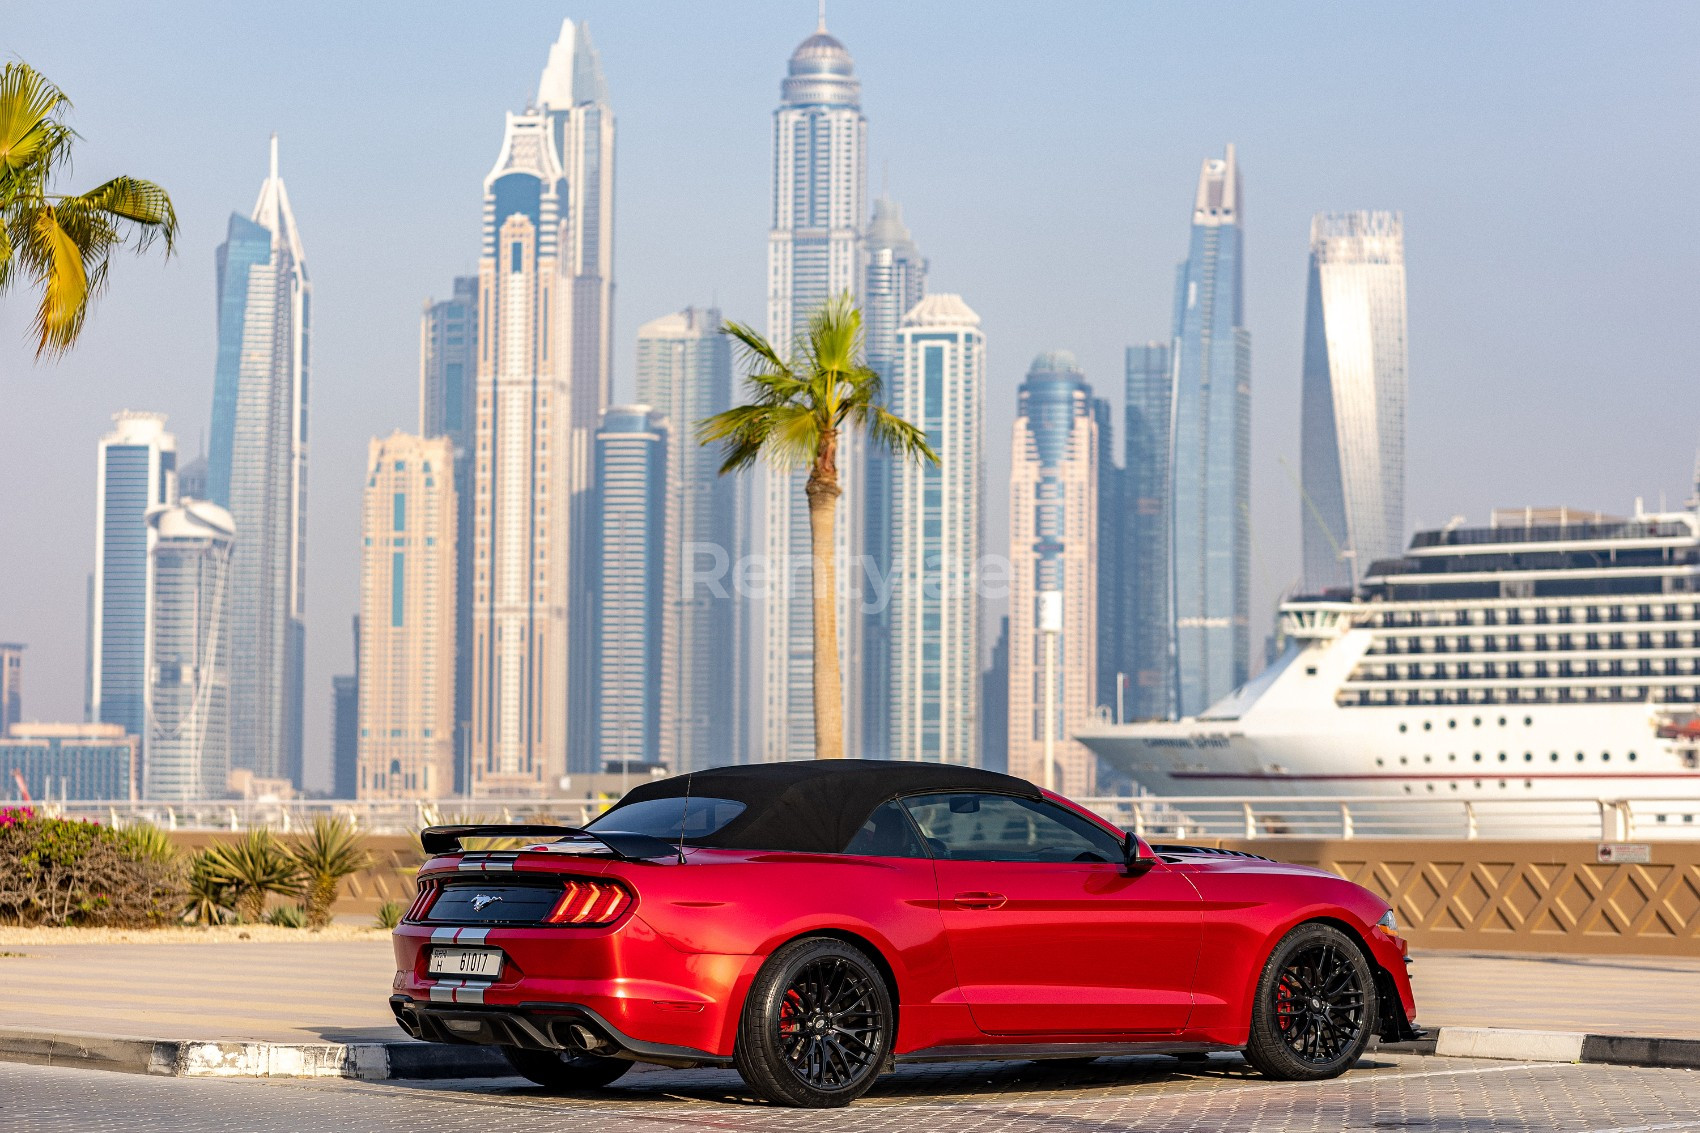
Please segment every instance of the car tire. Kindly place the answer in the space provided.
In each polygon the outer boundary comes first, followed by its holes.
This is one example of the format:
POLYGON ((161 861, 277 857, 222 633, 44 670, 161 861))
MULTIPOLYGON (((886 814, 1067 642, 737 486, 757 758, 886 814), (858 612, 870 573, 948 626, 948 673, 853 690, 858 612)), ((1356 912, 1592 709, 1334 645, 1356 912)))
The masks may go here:
POLYGON ((501 1050, 509 1063, 520 1075, 553 1091, 568 1093, 592 1090, 607 1086, 622 1077, 635 1064, 626 1059, 560 1051, 534 1050, 504 1045, 501 1050))
POLYGON ((1334 1079, 1357 1062, 1373 1036, 1378 1008, 1373 970, 1358 944, 1344 932, 1327 924, 1312 922, 1295 927, 1274 947, 1259 979, 1253 1005, 1249 1041, 1244 1052, 1247 1061, 1263 1075, 1280 1081, 1334 1079))
POLYGON ((891 1059, 895 1014, 883 975, 868 955, 844 941, 816 936, 793 941, 774 951, 759 971, 744 1002, 734 1053, 735 1066, 754 1093, 770 1103, 801 1108, 827 1108, 845 1106, 866 1092, 891 1059))

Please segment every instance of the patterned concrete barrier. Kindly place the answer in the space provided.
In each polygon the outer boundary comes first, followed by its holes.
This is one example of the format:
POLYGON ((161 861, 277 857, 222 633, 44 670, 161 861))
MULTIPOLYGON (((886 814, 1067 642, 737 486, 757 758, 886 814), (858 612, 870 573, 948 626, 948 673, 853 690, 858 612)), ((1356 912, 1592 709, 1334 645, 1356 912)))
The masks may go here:
MULTIPOLYGON (((1688 956, 1700 953, 1700 842, 1656 842, 1644 844, 1468 840, 1272 839, 1199 839, 1196 843, 1246 850, 1280 860, 1316 866, 1353 880, 1387 898, 1412 944, 1424 948, 1584 954, 1611 953, 1688 956)), ((372 836, 366 840, 375 864, 345 882, 335 911, 340 915, 371 916, 385 900, 411 901, 421 852, 411 836, 372 836)), ((185 848, 198 848, 228 835, 181 831, 173 836, 185 848)))
POLYGON ((1408 938, 1416 947, 1546 953, 1615 953, 1680 956, 1700 954, 1700 842, 1658 842, 1642 844, 1458 840, 1219 840, 1208 843, 1327 869, 1381 894, 1392 906, 1408 938))

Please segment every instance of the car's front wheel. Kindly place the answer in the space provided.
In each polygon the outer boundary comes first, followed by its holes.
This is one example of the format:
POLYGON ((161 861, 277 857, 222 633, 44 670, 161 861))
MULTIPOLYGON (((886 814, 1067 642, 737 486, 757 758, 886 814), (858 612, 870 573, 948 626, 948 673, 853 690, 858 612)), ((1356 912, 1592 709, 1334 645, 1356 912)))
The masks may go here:
POLYGON ((1282 1080, 1310 1080, 1334 1078, 1356 1063, 1369 1043, 1377 1013, 1376 990, 1370 965, 1357 945, 1343 932, 1327 924, 1307 923, 1294 928, 1275 946, 1259 980, 1252 1015, 1250 1039, 1244 1054, 1248 1062, 1266 1076, 1282 1080))
POLYGON ((819 1109, 846 1105, 867 1091, 888 1060, 893 1034, 893 1009, 885 981, 867 954, 843 941, 820 937, 796 940, 778 949, 760 969, 746 999, 735 1048, 735 1066, 755 1093, 772 1103, 819 1109))
POLYGON ((502 1051, 507 1060, 519 1074, 538 1084, 555 1091, 568 1093, 601 1088, 622 1077, 634 1064, 626 1059, 504 1046, 502 1051))

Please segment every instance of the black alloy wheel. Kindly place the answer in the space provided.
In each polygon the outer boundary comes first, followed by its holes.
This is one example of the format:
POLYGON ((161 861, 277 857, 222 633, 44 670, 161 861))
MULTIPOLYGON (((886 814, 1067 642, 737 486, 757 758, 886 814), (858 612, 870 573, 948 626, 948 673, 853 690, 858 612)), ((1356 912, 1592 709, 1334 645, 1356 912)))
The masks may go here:
POLYGON ((735 1051, 736 1067, 759 1097, 778 1104, 815 1108, 844 1106, 867 1091, 890 1057, 893 1011, 885 981, 868 956, 848 943, 830 938, 803 938, 778 949, 758 973, 745 1004, 735 1051))
POLYGON ((1268 1077, 1286 1080, 1312 1080, 1336 1077, 1356 1062, 1368 1044, 1377 1014, 1375 986, 1370 966, 1358 944, 1340 930, 1326 924, 1310 923, 1295 928, 1274 949, 1259 981, 1246 1060, 1268 1077))
POLYGON ((568 1093, 597 1089, 608 1085, 623 1076, 635 1063, 625 1059, 562 1051, 534 1050, 504 1045, 501 1050, 507 1060, 520 1075, 553 1091, 568 1093))

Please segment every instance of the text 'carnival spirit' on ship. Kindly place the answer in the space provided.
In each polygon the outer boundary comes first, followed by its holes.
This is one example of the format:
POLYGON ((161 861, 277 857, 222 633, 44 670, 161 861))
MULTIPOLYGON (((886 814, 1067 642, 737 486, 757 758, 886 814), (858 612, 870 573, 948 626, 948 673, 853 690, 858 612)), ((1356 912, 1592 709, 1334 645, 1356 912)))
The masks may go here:
MULTIPOLYGON (((1418 532, 1403 558, 1373 563, 1356 591, 1288 601, 1280 609, 1285 648, 1268 669, 1197 717, 1125 724, 1094 721, 1076 734, 1093 752, 1148 790, 1163 795, 1327 795, 1444 796, 1461 799, 1559 798, 1700 799, 1700 510, 1616 517, 1562 508, 1496 510, 1490 525, 1418 532)), ((1700 827, 1700 808, 1689 804, 1669 819, 1700 827)))

